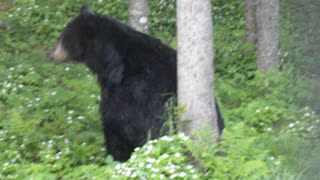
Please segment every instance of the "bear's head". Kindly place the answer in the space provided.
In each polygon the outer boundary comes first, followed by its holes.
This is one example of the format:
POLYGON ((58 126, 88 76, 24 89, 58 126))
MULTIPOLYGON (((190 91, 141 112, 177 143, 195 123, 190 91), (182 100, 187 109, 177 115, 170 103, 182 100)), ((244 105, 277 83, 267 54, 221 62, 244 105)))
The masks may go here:
POLYGON ((70 22, 66 26, 62 32, 54 48, 48 54, 50 59, 57 62, 67 61, 67 60, 79 62, 83 62, 87 50, 90 43, 89 42, 93 37, 95 33, 93 28, 89 22, 96 16, 94 14, 90 13, 87 7, 83 6, 80 11, 80 15, 76 17, 70 22))
POLYGON ((108 16, 103 16, 89 12, 86 6, 81 8, 80 14, 69 23, 66 26, 62 32, 55 46, 49 53, 49 57, 54 61, 59 62, 68 61, 85 63, 90 70, 98 75, 102 79, 107 77, 110 82, 120 82, 122 78, 122 74, 124 70, 124 60, 127 53, 130 35, 136 33, 132 29, 108 16))

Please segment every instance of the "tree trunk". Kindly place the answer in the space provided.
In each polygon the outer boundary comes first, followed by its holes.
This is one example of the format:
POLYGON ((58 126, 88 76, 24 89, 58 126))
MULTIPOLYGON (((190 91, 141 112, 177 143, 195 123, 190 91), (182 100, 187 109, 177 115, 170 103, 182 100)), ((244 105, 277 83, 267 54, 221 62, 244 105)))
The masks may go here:
POLYGON ((150 10, 149 9, 148 0, 130 0, 129 3, 129 22, 131 26, 132 27, 136 30, 144 33, 148 33, 149 31, 149 14, 150 10))
POLYGON ((272 68, 278 68, 278 24, 279 4, 278 0, 258 0, 257 7, 257 31, 258 29, 257 38, 257 45, 258 69, 263 72, 268 72, 272 68))
POLYGON ((246 41, 252 43, 256 44, 257 42, 257 17, 256 10, 257 0, 245 0, 245 12, 246 30, 246 41))
POLYGON ((219 138, 218 128, 213 85, 214 80, 213 57, 213 27, 211 11, 211 0, 205 0, 200 1, 196 0, 177 0, 177 18, 178 40, 178 104, 182 105, 186 105, 186 110, 182 115, 182 120, 191 120, 182 122, 182 128, 187 135, 191 136, 193 131, 199 131, 203 129, 203 127, 209 127, 209 129, 214 131, 216 139, 212 139, 216 142, 219 138))

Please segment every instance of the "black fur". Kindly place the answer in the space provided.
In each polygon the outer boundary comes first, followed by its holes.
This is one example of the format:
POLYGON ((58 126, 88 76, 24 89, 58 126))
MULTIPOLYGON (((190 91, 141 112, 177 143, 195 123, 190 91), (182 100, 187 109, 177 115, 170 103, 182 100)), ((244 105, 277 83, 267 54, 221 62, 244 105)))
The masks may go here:
MULTIPOLYGON (((164 104, 169 98, 168 94, 176 94, 177 87, 176 64, 176 51, 151 36, 138 32, 127 26, 107 16, 102 16, 90 13, 85 6, 81 10, 81 14, 74 19, 65 27, 59 40, 68 53, 70 60, 84 62, 98 77, 98 81, 101 88, 101 100, 100 108, 106 141, 107 150, 116 160, 123 161, 127 160, 130 156, 134 148, 141 146, 146 142, 149 133, 153 139, 159 136, 161 128, 165 121, 162 117, 164 110, 164 104)), ((225 125, 218 109, 219 128, 221 132, 225 125)))

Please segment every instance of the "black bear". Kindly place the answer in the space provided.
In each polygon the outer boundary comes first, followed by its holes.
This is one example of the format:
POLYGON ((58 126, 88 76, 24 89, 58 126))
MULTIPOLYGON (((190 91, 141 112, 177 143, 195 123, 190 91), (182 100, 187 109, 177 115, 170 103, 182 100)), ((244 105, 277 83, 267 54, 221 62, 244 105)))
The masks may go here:
MULTIPOLYGON (((107 16, 103 16, 89 12, 86 7, 82 7, 80 15, 74 18, 64 29, 56 45, 48 55, 55 61, 62 61, 69 60, 86 64, 93 73, 97 74, 99 84, 101 88, 101 99, 100 108, 106 141, 107 152, 113 156, 115 160, 124 161, 128 159, 135 148, 143 145, 150 138, 154 138, 158 137, 165 120, 162 115, 164 112, 164 104, 170 98, 170 94, 176 94, 177 87, 176 64, 176 51, 164 44, 159 40, 147 35, 134 30, 128 26, 117 21, 107 16)), ((219 129, 221 132, 224 127, 224 124, 218 108, 219 129)))

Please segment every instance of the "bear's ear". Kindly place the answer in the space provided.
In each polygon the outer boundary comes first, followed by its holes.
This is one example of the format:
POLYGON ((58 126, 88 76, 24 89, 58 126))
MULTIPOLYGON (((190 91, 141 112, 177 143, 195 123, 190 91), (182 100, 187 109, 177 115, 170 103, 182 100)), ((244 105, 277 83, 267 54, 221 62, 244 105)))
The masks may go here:
POLYGON ((90 12, 87 5, 83 5, 80 10, 80 13, 81 15, 86 14, 90 14, 90 12))

